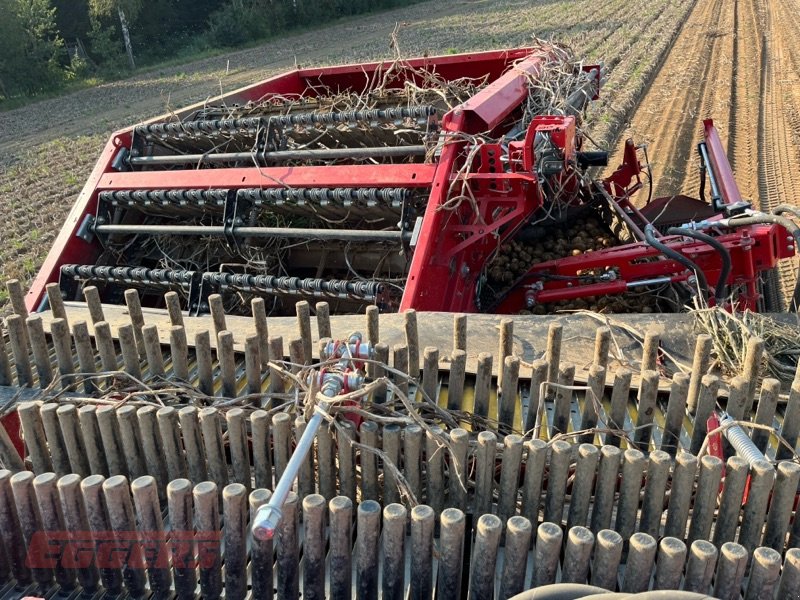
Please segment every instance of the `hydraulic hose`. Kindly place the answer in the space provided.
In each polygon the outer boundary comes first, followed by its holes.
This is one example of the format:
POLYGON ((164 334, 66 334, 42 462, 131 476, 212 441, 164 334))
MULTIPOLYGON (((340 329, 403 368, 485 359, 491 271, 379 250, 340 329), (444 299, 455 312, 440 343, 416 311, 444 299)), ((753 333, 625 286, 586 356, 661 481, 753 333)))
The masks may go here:
POLYGON ((800 218, 800 208, 787 204, 782 204, 773 209, 773 214, 779 215, 783 213, 789 213, 794 215, 795 217, 800 218))
POLYGON ((722 268, 715 289, 715 298, 717 306, 723 302, 727 294, 727 281, 732 269, 732 262, 730 254, 723 244, 713 237, 698 231, 686 229, 678 227, 672 227, 668 229, 667 233, 671 235, 679 235, 697 240, 709 245, 719 253, 722 263, 722 268))
POLYGON ((532 588, 514 596, 509 600, 578 600, 584 598, 601 600, 610 599, 649 600, 715 600, 715 598, 702 593, 674 590, 647 591, 638 593, 612 593, 607 590, 590 585, 567 583, 561 583, 532 588))
MULTIPOLYGON (((724 220, 726 225, 730 227, 736 227, 763 224, 777 224, 783 226, 794 237, 796 248, 800 241, 800 227, 790 219, 776 214, 762 213, 756 213, 748 216, 738 216, 729 218, 724 220)), ((775 209, 776 211, 781 210, 781 212, 791 212, 798 209, 788 210, 787 205, 782 205, 775 209)))
MULTIPOLYGON (((795 253, 800 252, 800 227, 790 219, 777 214, 761 213, 741 217, 732 217, 726 220, 726 225, 730 227, 736 227, 763 224, 777 224, 783 226, 793 237, 795 241, 795 253)), ((791 303, 796 311, 800 307, 800 269, 799 267, 791 303)), ((793 214, 798 214, 799 210, 795 207, 783 204, 775 208, 773 212, 789 212, 793 214)))
POLYGON ((655 236, 655 229, 652 224, 648 224, 645 228, 645 241, 651 246, 669 258, 677 262, 694 273, 700 292, 705 300, 708 296, 708 285, 704 274, 696 264, 686 257, 657 240, 655 236))

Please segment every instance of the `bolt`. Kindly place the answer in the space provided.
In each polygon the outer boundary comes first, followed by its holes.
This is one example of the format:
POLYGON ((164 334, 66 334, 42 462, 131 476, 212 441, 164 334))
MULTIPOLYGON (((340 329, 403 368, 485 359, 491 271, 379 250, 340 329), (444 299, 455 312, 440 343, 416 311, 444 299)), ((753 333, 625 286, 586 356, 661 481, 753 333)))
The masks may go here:
POLYGON ((261 541, 268 541, 273 539, 276 531, 281 519, 282 515, 281 511, 276 507, 269 505, 264 505, 257 511, 252 528, 253 536, 261 541))

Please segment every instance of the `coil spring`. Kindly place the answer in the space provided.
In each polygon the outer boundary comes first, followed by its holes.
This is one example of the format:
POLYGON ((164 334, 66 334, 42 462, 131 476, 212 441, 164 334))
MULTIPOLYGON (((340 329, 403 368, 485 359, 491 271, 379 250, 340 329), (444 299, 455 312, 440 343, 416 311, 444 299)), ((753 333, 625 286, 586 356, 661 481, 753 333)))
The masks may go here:
POLYGON ((329 280, 292 277, 278 277, 266 275, 231 274, 223 273, 207 273, 202 276, 204 281, 222 290, 228 290, 283 295, 302 295, 312 297, 342 297, 365 302, 375 302, 384 290, 384 285, 378 282, 366 281, 329 280))
POLYGON ((138 284, 143 284, 152 286, 167 287, 179 286, 188 289, 196 273, 192 271, 160 269, 151 269, 139 267, 80 265, 73 264, 61 266, 61 274, 75 279, 89 281, 101 281, 113 283, 138 284))
POLYGON ((176 207, 188 205, 194 207, 203 207, 208 205, 218 208, 224 207, 228 193, 228 189, 212 189, 208 190, 190 189, 181 190, 132 190, 104 191, 99 194, 100 201, 107 202, 113 205, 125 204, 129 206, 144 206, 155 204, 167 207, 176 207))
MULTIPOLYGON (((745 431, 737 425, 729 425, 723 429, 726 438, 736 451, 739 456, 743 458, 750 464, 758 460, 765 460, 764 454, 759 450, 745 431)), ((733 419, 730 415, 726 414, 720 419, 720 423, 723 427, 729 423, 734 423, 733 419)))

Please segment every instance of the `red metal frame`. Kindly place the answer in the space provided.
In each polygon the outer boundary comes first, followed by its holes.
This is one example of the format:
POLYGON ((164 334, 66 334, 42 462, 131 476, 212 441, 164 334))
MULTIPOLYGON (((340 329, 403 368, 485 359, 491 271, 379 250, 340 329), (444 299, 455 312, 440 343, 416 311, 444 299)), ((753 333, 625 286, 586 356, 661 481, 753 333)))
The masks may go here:
MULTIPOLYGON (((447 199, 441 194, 447 187, 455 162, 457 144, 447 145, 437 165, 394 165, 252 169, 188 169, 165 172, 116 172, 112 167, 113 159, 121 147, 130 147, 133 126, 112 135, 31 286, 25 301, 30 312, 39 309, 44 298, 45 285, 58 279, 60 267, 68 263, 93 263, 100 254, 100 244, 85 242, 76 235, 85 218, 95 213, 98 193, 104 190, 127 189, 160 189, 229 187, 336 186, 373 186, 432 187, 431 204, 442 205, 447 199)), ((489 78, 491 92, 478 94, 466 104, 444 116, 442 125, 447 132, 463 132, 467 117, 477 129, 486 124, 494 126, 517 104, 526 91, 525 80, 539 68, 539 58, 531 59, 532 48, 517 49, 413 59, 402 62, 409 70, 409 78, 415 79, 414 69, 433 71, 446 79, 469 77, 477 79, 489 78), (502 102, 495 101, 495 93, 504 96, 502 102)), ((310 89, 362 89, 368 80, 397 67, 395 60, 361 64, 294 70, 216 98, 149 121, 156 122, 177 118, 186 118, 208 105, 222 100, 229 105, 262 99, 271 95, 286 96, 308 94, 310 89)), ((427 232, 423 231, 423 239, 429 239, 427 232)))
MULTIPOLYGON (((530 125, 523 141, 511 141, 504 148, 495 143, 480 144, 480 133, 497 139, 527 97, 529 80, 539 74, 548 55, 528 49, 512 50, 409 60, 404 64, 411 79, 420 77, 416 69, 432 70, 442 77, 488 77, 489 84, 473 97, 443 116, 439 128, 448 137, 435 164, 219 169, 116 172, 111 165, 120 148, 131 146, 132 127, 112 135, 34 282, 26 300, 29 310, 36 310, 42 302, 45 285, 58 279, 60 265, 71 262, 92 263, 100 253, 100 246, 75 236, 87 216, 95 213, 98 192, 102 190, 306 186, 394 186, 431 189, 400 309, 470 312, 477 310, 475 293, 484 269, 499 246, 511 237, 546 201, 536 173, 534 142, 538 134, 547 134, 562 154, 564 170, 558 182, 574 195, 578 186, 573 160, 582 143, 572 117, 539 116, 530 125), (508 164, 501 164, 501 156, 507 156, 508 164)), ((690 276, 683 267, 645 244, 638 243, 578 257, 570 257, 533 266, 526 280, 535 279, 534 272, 568 276, 589 268, 615 267, 620 279, 601 283, 572 285, 564 281, 540 281, 535 300, 541 302, 625 291, 628 282, 668 275, 681 282, 690 276)), ((219 99, 232 104, 267 98, 270 94, 299 95, 321 88, 338 90, 363 87, 365 81, 397 67, 393 61, 312 69, 298 69, 236 91, 219 99)), ((757 275, 791 253, 779 240, 787 234, 779 225, 744 228, 718 237, 733 255, 735 267, 729 283, 747 288, 740 298, 743 307, 755 308, 757 299, 757 275)), ((634 143, 627 141, 621 166, 602 184, 620 210, 643 224, 647 222, 631 200, 641 186, 641 168, 634 143)), ((712 120, 703 121, 710 164, 725 202, 733 205, 742 199, 712 120)), ((719 276, 720 258, 707 246, 677 238, 664 238, 663 242, 697 262, 712 285, 719 276)), ((524 309, 525 287, 510 292, 500 305, 500 312, 524 309)), ((177 116, 186 118, 210 103, 201 103, 179 112, 177 116)))
POLYGON ((704 129, 704 135, 712 168, 716 176, 721 195, 725 203, 732 205, 742 200, 741 194, 727 158, 727 154, 722 144, 712 119, 707 119, 703 121, 704 129))
MULTIPOLYGON (((527 304, 526 297, 532 298, 539 304, 584 297, 626 293, 630 282, 668 276, 673 283, 687 281, 692 274, 676 261, 663 257, 659 251, 645 243, 635 243, 572 257, 568 257, 534 265, 527 276, 503 300, 497 308, 498 313, 514 312, 527 304), (593 269, 602 270, 611 264, 618 273, 618 278, 610 282, 578 284, 563 280, 541 281, 541 273, 560 276, 574 276, 593 269), (531 283, 535 278, 543 288, 530 295, 525 283, 531 283)), ((779 260, 793 255, 781 241, 786 235, 782 227, 771 225, 761 225, 741 229, 717 238, 730 253, 733 264, 737 267, 728 278, 728 284, 744 286, 748 292, 739 296, 740 309, 756 310, 757 295, 751 295, 750 288, 756 284, 758 273, 775 266, 779 260)), ((722 264, 719 254, 708 245, 675 235, 659 240, 692 260, 705 274, 709 285, 713 287, 719 279, 722 264)), ((708 300, 713 304, 713 297, 708 300)))

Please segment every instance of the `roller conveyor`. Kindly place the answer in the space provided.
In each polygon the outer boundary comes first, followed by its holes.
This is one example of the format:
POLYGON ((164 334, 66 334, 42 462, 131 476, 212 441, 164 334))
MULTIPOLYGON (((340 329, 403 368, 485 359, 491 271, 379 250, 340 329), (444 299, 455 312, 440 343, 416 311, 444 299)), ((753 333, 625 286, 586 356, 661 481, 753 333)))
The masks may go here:
MULTIPOLYGON (((236 191, 233 200, 237 196, 254 211, 268 211, 275 214, 317 216, 322 215, 333 220, 354 217, 382 218, 396 220, 401 216, 404 204, 410 202, 415 194, 407 188, 245 188, 236 191)), ((231 198, 229 189, 189 190, 125 190, 101 192, 98 197, 100 202, 116 209, 128 209, 150 215, 172 216, 189 215, 222 214, 231 198)), ((112 220, 111 212, 101 205, 99 214, 104 223, 112 220)))
POLYGON ((152 269, 137 267, 83 265, 64 265, 61 270, 62 276, 77 281, 100 281, 131 286, 144 286, 160 288, 178 288, 187 290, 200 274, 189 271, 180 271, 165 269, 152 269))
POLYGON ((358 111, 318 112, 292 114, 276 116, 233 119, 217 119, 147 124, 137 126, 134 131, 136 135, 152 139, 168 139, 191 135, 207 135, 217 133, 230 134, 244 132, 253 135, 257 132, 272 126, 284 128, 289 127, 309 127, 366 124, 371 126, 384 123, 401 125, 407 120, 414 122, 427 123, 427 119, 437 114, 437 108, 430 106, 403 107, 358 111))
POLYGON ((118 286, 133 286, 149 293, 156 293, 171 289, 178 290, 188 296, 191 310, 207 312, 199 306, 211 293, 247 293, 259 296, 270 296, 343 300, 366 304, 374 304, 385 301, 386 287, 379 281, 328 280, 317 278, 280 277, 273 276, 138 268, 132 267, 108 267, 88 265, 64 265, 62 269, 61 287, 67 293, 74 295, 78 284, 112 284, 118 286))
POLYGON ((278 116, 215 120, 203 120, 146 124, 135 127, 132 150, 122 163, 127 168, 146 169, 192 165, 199 167, 248 163, 265 166, 300 161, 406 159, 425 156, 427 151, 426 140, 432 129, 429 122, 438 112, 432 106, 417 106, 355 111, 315 113, 301 113, 278 116))

